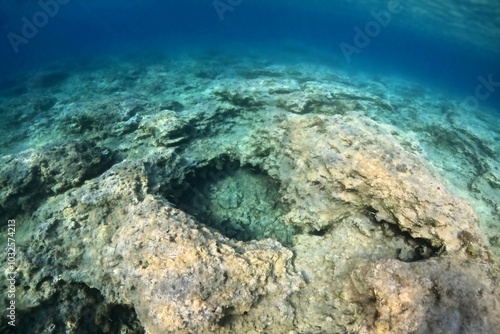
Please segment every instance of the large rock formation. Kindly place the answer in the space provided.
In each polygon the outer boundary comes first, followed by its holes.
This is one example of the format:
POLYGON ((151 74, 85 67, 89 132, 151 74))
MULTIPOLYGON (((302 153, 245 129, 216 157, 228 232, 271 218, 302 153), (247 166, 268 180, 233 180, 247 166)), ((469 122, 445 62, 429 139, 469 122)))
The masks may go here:
MULTIPOLYGON (((452 138, 453 128, 442 131, 442 117, 459 117, 451 111, 442 116, 440 107, 428 103, 428 115, 412 125, 416 105, 427 101, 426 92, 405 86, 399 93, 382 82, 361 83, 315 68, 233 65, 240 77, 218 78, 219 67, 202 68, 187 61, 174 70, 155 65, 140 75, 143 84, 128 88, 115 79, 97 89, 89 84, 94 75, 82 75, 56 85, 71 98, 55 90, 57 97, 44 116, 28 113, 38 121, 26 143, 35 147, 25 152, 14 151, 11 133, 4 138, 6 155, 0 167, 0 215, 16 219, 16 302, 19 330, 24 332, 113 333, 423 333, 499 332, 500 328, 498 250, 497 217, 493 214, 498 196, 496 163, 497 146, 487 139, 497 128, 469 135, 486 123, 478 119, 452 138), (48 120, 55 123, 55 134, 82 140, 45 145, 48 120), (467 162, 450 155, 453 166, 443 170, 446 149, 439 151, 437 145, 459 147, 467 162), (149 99, 109 97, 110 92, 130 89, 148 97, 165 88, 165 92, 149 99), (64 85, 89 88, 80 96, 64 85), (452 178, 457 174, 471 181, 464 185, 452 178), (473 163, 477 169, 461 168, 473 163)), ((25 97, 9 103, 11 121, 26 111, 19 109, 25 97)), ((121 76, 110 69, 101 69, 103 78, 121 76)), ((0 307, 5 309, 8 298, 3 298, 0 307)), ((8 290, 4 279, 1 291, 8 290)), ((9 329, 2 321, 1 330, 9 329)))

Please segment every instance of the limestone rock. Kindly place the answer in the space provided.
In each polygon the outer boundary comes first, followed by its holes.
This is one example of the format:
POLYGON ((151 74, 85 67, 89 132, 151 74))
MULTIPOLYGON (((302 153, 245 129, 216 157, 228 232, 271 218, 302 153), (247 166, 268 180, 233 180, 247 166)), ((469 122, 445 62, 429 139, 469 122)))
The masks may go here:
POLYGON ((28 211, 34 209, 41 198, 55 194, 61 193, 66 190, 80 185, 86 180, 99 174, 111 166, 113 157, 112 153, 109 149, 98 146, 90 142, 70 142, 62 145, 49 145, 39 149, 26 151, 17 155, 13 155, 2 157, 0 163, 0 218, 8 214, 11 218, 21 209, 28 211))
POLYGON ((283 199, 293 206, 287 216, 289 223, 313 232, 327 229, 340 223, 344 219, 362 212, 379 222, 386 222, 397 226, 401 231, 410 233, 414 238, 422 238, 429 241, 433 247, 457 252, 463 245, 458 235, 464 230, 475 235, 478 242, 482 238, 478 228, 478 219, 469 204, 452 194, 423 161, 423 157, 419 154, 418 145, 410 136, 400 138, 390 134, 396 130, 360 116, 310 116, 290 115, 277 127, 258 137, 265 138, 269 143, 256 140, 254 145, 267 146, 272 154, 264 158, 248 157, 249 161, 259 164, 282 184, 283 199))
POLYGON ((427 333, 431 332, 442 333, 495 333, 500 327, 500 306, 497 299, 498 289, 491 285, 484 265, 479 263, 468 263, 464 265, 455 259, 445 257, 424 262, 406 263, 390 260, 368 265, 355 270, 353 274, 354 279, 359 283, 360 293, 365 294, 367 305, 373 304, 374 308, 366 307, 372 315, 366 314, 367 319, 374 318, 374 326, 369 322, 362 327, 359 333, 427 333))
POLYGON ((176 112, 169 110, 163 110, 157 114, 144 117, 144 118, 138 128, 143 132, 138 136, 142 137, 149 136, 153 137, 154 145, 157 146, 170 146, 178 143, 186 139, 186 136, 189 131, 189 123, 176 115, 176 112))
MULTIPOLYGON (((35 291, 37 285, 50 277, 53 281, 80 282, 90 287, 98 289, 108 303, 133 306, 147 333, 186 333, 233 332, 247 322, 254 322, 255 326, 277 333, 292 326, 290 321, 294 316, 293 309, 287 300, 288 296, 297 291, 302 283, 301 276, 294 272, 291 262, 293 253, 277 242, 269 239, 257 242, 244 243, 232 241, 201 226, 180 210, 170 207, 168 203, 147 193, 148 180, 144 164, 136 162, 116 165, 99 178, 88 182, 79 188, 57 196, 40 207, 35 214, 30 228, 34 230, 29 247, 22 252, 19 265, 21 291, 35 291), (255 319, 269 319, 262 322, 255 319)), ((34 306, 29 293, 19 293, 19 307, 34 306)))
MULTIPOLYGON (((0 116, 6 125, 0 150, 14 155, 4 157, 0 169, 0 213, 16 219, 17 312, 24 331, 44 332, 197 333, 355 333, 500 332, 498 302, 500 298, 498 263, 489 250, 500 249, 498 230, 498 120, 481 112, 464 113, 454 102, 443 101, 429 90, 402 81, 380 78, 356 78, 320 65, 283 65, 214 56, 209 59, 134 64, 111 61, 73 74, 69 79, 47 78, 47 84, 8 99, 0 97, 0 116), (38 147, 57 138, 83 138, 88 141, 48 146, 16 154, 22 147, 38 147), (111 149, 121 162, 112 167, 111 149)), ((0 282, 0 291, 6 291, 6 280, 0 282)), ((7 298, 1 298, 0 307, 4 309, 7 298)))

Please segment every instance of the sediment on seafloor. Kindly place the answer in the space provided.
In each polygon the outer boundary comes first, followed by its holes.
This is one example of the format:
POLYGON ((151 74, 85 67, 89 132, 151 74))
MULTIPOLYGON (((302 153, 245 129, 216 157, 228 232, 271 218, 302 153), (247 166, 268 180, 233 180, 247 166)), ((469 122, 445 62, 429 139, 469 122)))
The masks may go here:
POLYGON ((283 66, 251 59, 230 65, 231 59, 213 59, 207 64, 195 59, 147 66, 129 62, 46 77, 44 89, 30 83, 16 95, 0 100, 3 120, 12 126, 0 138, 0 216, 17 220, 17 310, 21 325, 41 333, 51 328, 72 333, 83 326, 94 332, 158 333, 428 333, 431 329, 492 333, 500 330, 498 274, 500 193, 498 123, 485 112, 469 111, 466 120, 459 104, 407 82, 386 79, 350 78, 341 72, 310 65, 283 66))

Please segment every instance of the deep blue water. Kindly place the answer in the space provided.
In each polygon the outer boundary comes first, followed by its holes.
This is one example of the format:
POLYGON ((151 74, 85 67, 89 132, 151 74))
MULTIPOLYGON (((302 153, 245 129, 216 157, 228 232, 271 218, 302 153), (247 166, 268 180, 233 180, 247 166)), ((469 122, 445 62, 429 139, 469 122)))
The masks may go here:
MULTIPOLYGON (((342 5, 332 5, 330 1, 282 1, 220 0, 224 4, 233 3, 232 10, 224 12, 224 20, 220 20, 212 0, 189 0, 179 1, 163 0, 124 1, 108 0, 59 0, 68 4, 60 5, 59 11, 25 44, 19 44, 17 54, 7 36, 10 31, 22 37, 23 16, 33 23, 33 15, 42 10, 38 1, 0 0, 1 37, 0 42, 0 67, 2 78, 60 60, 85 61, 105 54, 116 54, 164 52, 172 56, 190 49, 208 49, 212 52, 232 49, 234 55, 250 53, 285 61, 300 59, 320 62, 351 71, 379 75, 398 76, 418 81, 426 86, 461 97, 473 94, 479 82, 477 78, 491 76, 495 82, 500 82, 500 42, 495 45, 493 36, 500 30, 477 34, 477 41, 484 39, 490 41, 484 48, 459 38, 451 38, 442 32, 450 28, 430 20, 421 21, 421 26, 427 29, 418 29, 419 23, 410 26, 404 23, 414 19, 404 10, 391 18, 391 22, 379 32, 359 54, 353 54, 348 64, 338 44, 344 42, 354 45, 355 26, 362 27, 373 18, 369 10, 379 10, 383 1, 375 5, 362 6, 351 1, 339 1, 342 5)), ((485 102, 500 111, 500 84, 485 102)), ((464 22, 464 26, 474 27, 475 22, 464 22)))

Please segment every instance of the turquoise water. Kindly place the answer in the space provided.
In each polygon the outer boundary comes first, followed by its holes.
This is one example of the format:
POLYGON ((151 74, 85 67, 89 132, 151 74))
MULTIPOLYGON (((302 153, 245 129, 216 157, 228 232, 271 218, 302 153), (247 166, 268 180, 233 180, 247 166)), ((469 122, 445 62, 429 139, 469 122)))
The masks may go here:
POLYGON ((420 1, 346 0, 162 0, 0 0, 0 223, 0 242, 16 254, 0 257, 0 266, 8 278, 0 283, 1 333, 316 333, 500 333, 500 159, 500 6, 497 0, 420 1))
MULTIPOLYGON (((478 76, 492 75, 495 81, 500 81, 499 50, 500 41, 498 15, 498 6, 495 1, 487 1, 480 5, 444 3, 402 1, 394 3, 395 11, 388 20, 381 12, 388 11, 389 1, 367 1, 361 2, 339 1, 336 6, 327 1, 275 1, 271 4, 263 1, 233 1, 232 5, 223 1, 143 1, 139 4, 134 2, 96 1, 73 1, 46 8, 58 12, 44 22, 43 15, 36 18, 42 26, 28 38, 14 47, 10 38, 2 38, 0 46, 2 61, 0 66, 3 76, 60 60, 83 61, 106 54, 162 52, 171 55, 194 48, 208 50, 212 52, 232 50, 235 54, 252 52, 258 55, 286 59, 292 56, 303 57, 355 71, 405 77, 422 82, 436 89, 467 96, 476 89, 478 76), (369 37, 368 45, 352 55, 350 64, 346 60, 339 44, 344 42, 354 46, 355 27, 365 30, 367 24, 374 19, 372 11, 381 15, 383 25, 372 26, 375 37, 369 37)), ((24 17, 33 24, 35 17, 44 7, 35 1, 3 0, 0 6, 1 31, 4 37, 13 32, 23 38, 24 17)), ((498 88, 485 103, 498 106, 498 88)))

